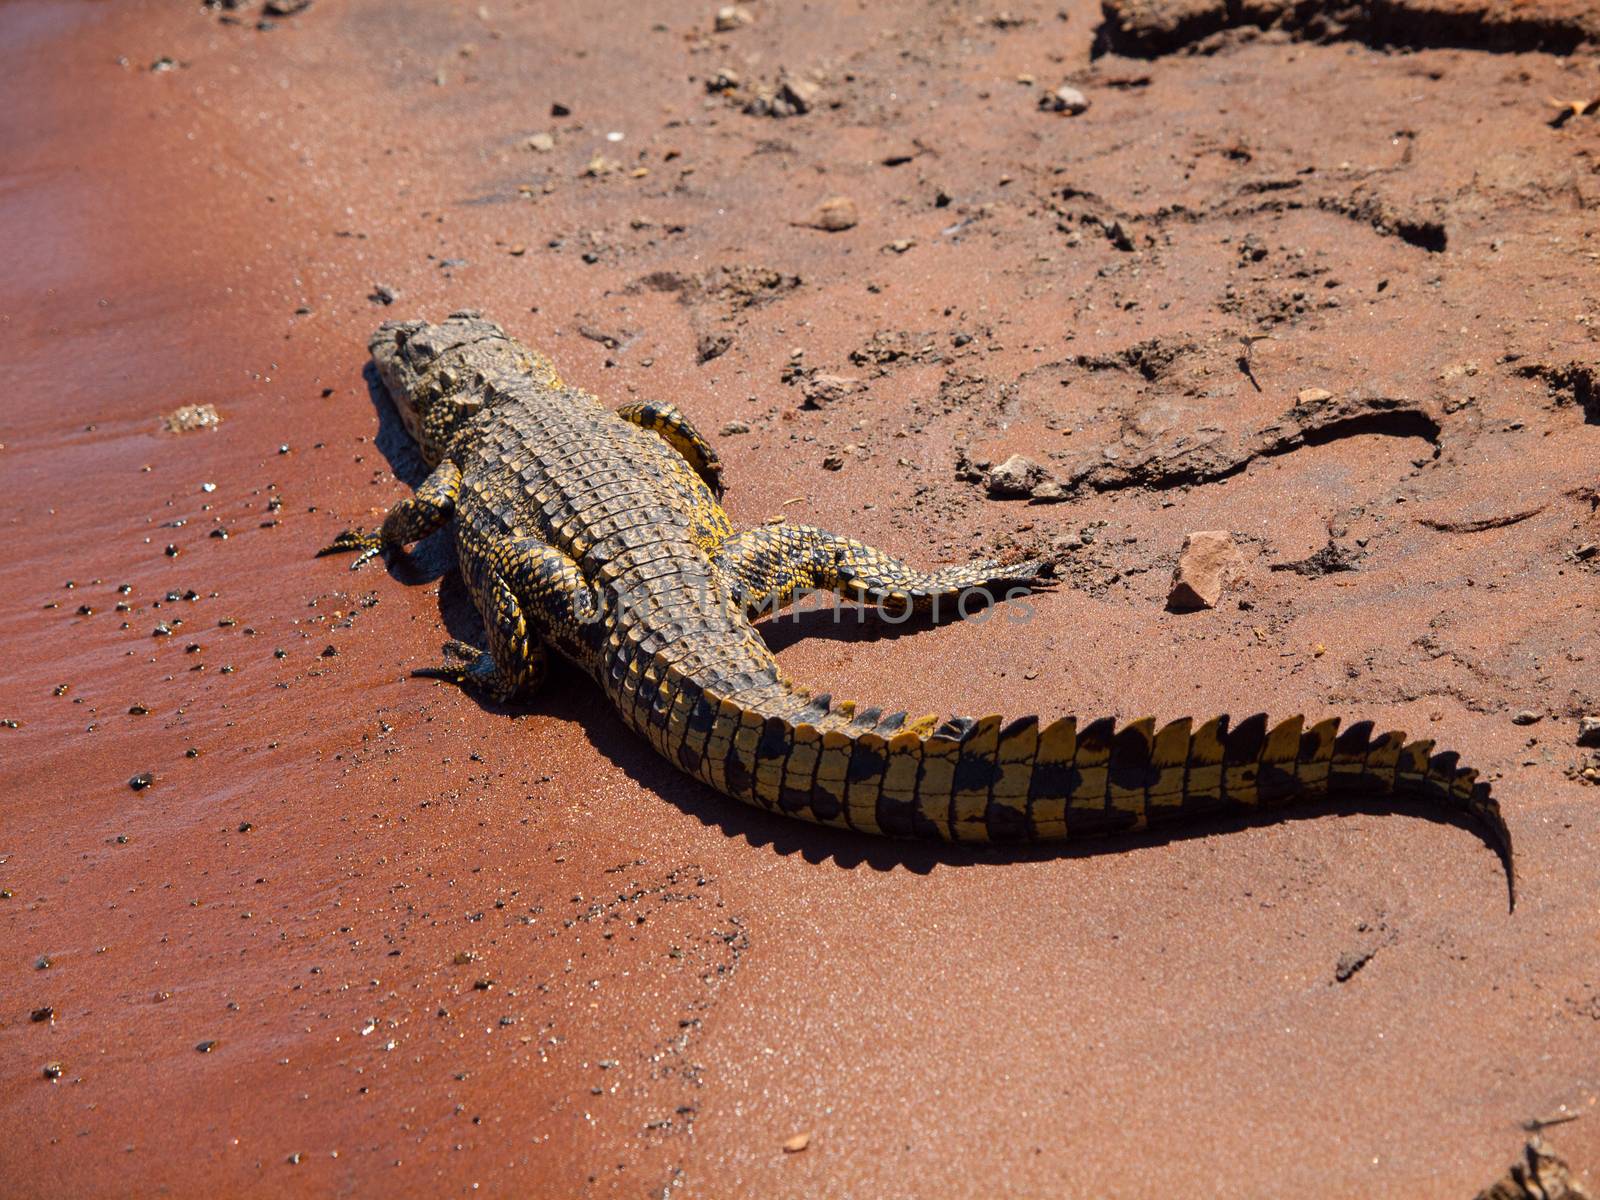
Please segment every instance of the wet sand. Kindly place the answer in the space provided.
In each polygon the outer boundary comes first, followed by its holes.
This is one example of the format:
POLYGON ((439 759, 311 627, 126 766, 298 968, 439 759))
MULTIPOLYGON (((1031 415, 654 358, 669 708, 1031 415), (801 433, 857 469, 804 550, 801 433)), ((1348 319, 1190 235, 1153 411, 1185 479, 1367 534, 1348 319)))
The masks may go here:
POLYGON ((0 308, 10 399, 0 423, 0 645, 0 763, 0 1192, 17 1197, 107 1195, 1473 1195, 1513 1159, 1529 1121, 1579 1114, 1547 1135, 1592 1187, 1600 1183, 1600 805, 1577 720, 1600 712, 1596 475, 1593 292, 1600 114, 1552 125, 1549 101, 1597 94, 1584 8, 1536 4, 1512 31, 1471 14, 1368 32, 1173 29, 1095 56, 1112 34, 1097 4, 974 4, 748 5, 751 24, 715 33, 715 5, 454 4, 318 2, 266 29, 194 6, 18 2, 0 9, 7 125, 0 308), (718 441, 736 522, 798 514, 924 563, 1034 549, 1060 555, 1063 587, 989 619, 914 631, 783 620, 768 631, 792 675, 862 701, 937 712, 1350 715, 1435 738, 1492 779, 1518 850, 1519 906, 1508 914, 1499 863, 1470 831, 1415 815, 1349 812, 1019 854, 892 845, 799 825, 722 800, 658 761, 572 672, 531 703, 506 710, 407 674, 477 627, 445 537, 355 575, 315 549, 402 497, 419 464, 363 375, 366 337, 379 320, 481 308, 603 397, 672 399, 718 441), (1184 533, 1234 530, 1246 574, 1214 612, 1168 613, 1165 592, 1184 533), (1311 390, 1386 415, 1215 471, 1311 390), (958 460, 1025 453, 1074 486, 1062 504, 996 500, 957 474, 958 460), (819 86, 806 113, 780 118, 741 111, 786 70, 819 86), (860 223, 831 234, 803 223, 828 196, 852 197, 860 223), (220 426, 171 435, 164 414, 212 403, 220 426), (1039 108, 1064 81, 1091 101, 1080 116, 1039 108), (1353 570, 1287 570, 1334 543, 1353 570))

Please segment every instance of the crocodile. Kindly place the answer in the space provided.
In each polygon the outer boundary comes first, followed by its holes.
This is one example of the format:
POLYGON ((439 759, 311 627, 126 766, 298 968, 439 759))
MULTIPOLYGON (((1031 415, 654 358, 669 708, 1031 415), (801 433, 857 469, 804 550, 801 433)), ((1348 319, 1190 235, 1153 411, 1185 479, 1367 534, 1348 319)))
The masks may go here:
POLYGON ((562 380, 553 362, 471 310, 431 325, 419 320, 383 323, 370 340, 372 364, 432 473, 373 530, 347 529, 320 553, 355 552, 354 568, 452 523, 461 573, 486 626, 488 647, 446 642, 443 664, 416 671, 504 701, 540 688, 553 652, 593 677, 625 722, 672 764, 729 797, 796 818, 866 833, 957 842, 1042 842, 1157 828, 1210 813, 1260 813, 1318 799, 1411 800, 1475 829, 1501 857, 1513 906, 1516 888, 1509 832, 1488 786, 1452 752, 1361 722, 1249 719, 1096 721, 910 716, 834 700, 788 679, 752 620, 813 590, 903 613, 1002 590, 1006 599, 1050 584, 1049 563, 982 561, 923 572, 854 539, 788 520, 737 531, 721 505, 722 467, 714 448, 676 407, 648 400, 613 410, 562 380))

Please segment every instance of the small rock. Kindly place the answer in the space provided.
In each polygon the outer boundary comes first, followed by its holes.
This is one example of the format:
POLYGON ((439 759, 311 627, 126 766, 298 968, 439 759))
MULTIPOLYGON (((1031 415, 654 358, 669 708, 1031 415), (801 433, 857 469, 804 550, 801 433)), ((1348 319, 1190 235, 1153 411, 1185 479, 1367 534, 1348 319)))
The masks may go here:
POLYGON ((916 245, 915 240, 910 238, 901 238, 888 243, 885 249, 896 254, 903 254, 907 252, 916 245))
POLYGON ((313 0, 266 0, 262 10, 263 14, 270 17, 282 17, 291 16, 306 10, 313 0))
POLYGON ((721 436, 732 436, 744 434, 748 434, 751 430, 750 425, 746 422, 734 420, 727 423, 721 428, 721 436))
POLYGON ((816 83, 785 74, 779 78, 776 98, 779 105, 787 106, 794 114, 799 115, 809 112, 814 106, 821 89, 816 83))
POLYGON ((1586 716, 1580 718, 1577 739, 1577 744, 1581 746, 1594 747, 1600 747, 1600 716, 1586 716))
POLYGON ((825 470, 834 471, 842 470, 844 463, 844 457, 838 452, 832 452, 824 457, 821 465, 825 470))
POLYGON ((1083 93, 1072 87, 1065 85, 1039 98, 1039 108, 1044 111, 1077 115, 1087 111, 1090 105, 1089 101, 1083 93))
POLYGON ((800 1153, 808 1148, 812 1135, 808 1132, 796 1133, 782 1143, 783 1152, 787 1154, 800 1153))
POLYGON ((820 86, 807 80, 795 78, 786 73, 781 75, 776 85, 760 88, 745 104, 743 110, 746 114, 782 118, 803 115, 813 108, 820 93, 820 86))
POLYGON ((1512 717, 1512 723, 1519 726, 1529 726, 1538 722, 1541 718, 1540 714, 1527 709, 1516 712, 1512 717))
POLYGON ((1577 547, 1574 553, 1579 560, 1588 560, 1600 555, 1600 543, 1586 543, 1577 547))
POLYGON ((209 1053, 216 1048, 219 1043, 216 1039, 207 1039, 196 1044, 194 1048, 196 1052, 204 1054, 209 1053))
POLYGON ((727 5, 722 7, 717 11, 714 22, 714 27, 717 32, 731 32, 753 22, 753 18, 749 11, 740 5, 727 5))
POLYGON ((718 69, 711 77, 706 80, 706 91, 713 93, 725 93, 737 90, 742 81, 741 76, 735 71, 729 68, 724 67, 718 69))
POLYGON ((530 150, 540 153, 552 152, 555 148, 555 140, 553 134, 547 131, 539 131, 527 137, 526 145, 530 150))
POLYGON ((697 342, 696 356, 699 363, 703 364, 723 355, 732 347, 734 339, 729 333, 707 333, 700 336, 697 342))
POLYGON ((1299 391, 1297 395, 1297 402, 1304 405, 1321 403, 1333 398, 1333 393, 1324 388, 1316 387, 1308 387, 1299 391))
POLYGON ((1341 983, 1346 982, 1364 967, 1374 956, 1374 951, 1354 951, 1343 954, 1337 962, 1335 972, 1335 979, 1341 983))
POLYGON ((34 1023, 53 1023, 55 1015, 54 1006, 43 1006, 30 1011, 30 1020, 34 1023))
POLYGON ((43 1078, 53 1081, 57 1080, 64 1074, 64 1068, 62 1063, 58 1062, 49 1062, 43 1066, 42 1071, 43 1078))
POLYGON ((835 196, 827 199, 817 206, 802 223, 810 227, 829 232, 840 232, 855 227, 859 221, 858 208, 851 198, 843 196, 835 196))
POLYGON ((168 432, 175 433, 189 432, 204 428, 213 428, 219 424, 221 419, 214 406, 210 404, 188 405, 177 408, 163 418, 163 426, 168 432))
POLYGON ((1046 481, 1048 474, 1041 465, 1017 453, 989 471, 986 482, 988 494, 996 498, 1018 498, 1030 496, 1035 488, 1046 481))
POLYGON ((386 306, 392 305, 399 296, 399 292, 390 286, 380 283, 375 283, 372 290, 368 295, 368 299, 372 302, 386 306))
POLYGON ((623 164, 616 160, 608 158, 601 153, 597 151, 581 171, 579 176, 589 178, 600 178, 623 170, 623 164))
POLYGON ((1230 573, 1238 565, 1239 557, 1231 534, 1227 531, 1198 531, 1188 535, 1185 539, 1168 598, 1168 608, 1179 611, 1213 608, 1219 600, 1230 573))
POLYGON ((147 771, 132 776, 128 781, 128 786, 135 791, 142 791, 153 785, 154 781, 153 773, 147 771))
POLYGON ((806 409, 819 409, 825 404, 835 402, 842 399, 860 386, 860 380, 855 378, 818 372, 806 381, 802 390, 803 398, 802 407, 806 409))
POLYGON ((1029 495, 1034 502, 1049 503, 1062 501, 1068 498, 1066 489, 1059 481, 1052 479, 1047 479, 1034 487, 1029 495))

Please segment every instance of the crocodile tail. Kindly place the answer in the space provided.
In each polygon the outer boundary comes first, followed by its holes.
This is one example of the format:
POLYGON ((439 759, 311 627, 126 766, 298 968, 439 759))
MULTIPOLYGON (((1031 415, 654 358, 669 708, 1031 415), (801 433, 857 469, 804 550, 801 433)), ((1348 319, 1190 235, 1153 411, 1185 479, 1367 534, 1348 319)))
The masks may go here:
POLYGON ((1336 718, 1309 725, 1298 715, 1270 727, 1264 713, 1232 725, 1225 715, 1197 725, 1188 717, 1158 728, 1152 717, 1118 726, 1109 718, 1082 725, 1070 717, 1043 726, 1035 716, 1005 722, 1000 716, 916 720, 793 692, 783 704, 742 704, 702 692, 682 715, 680 740, 663 731, 658 747, 694 775, 736 799, 823 824, 892 836, 960 842, 1043 842, 1166 827, 1201 814, 1262 812, 1320 799, 1393 797, 1418 801, 1467 820, 1501 857, 1514 906, 1514 870, 1509 832, 1488 786, 1452 752, 1436 753, 1430 740, 1408 741, 1402 732, 1375 733, 1371 721, 1341 727, 1336 718))

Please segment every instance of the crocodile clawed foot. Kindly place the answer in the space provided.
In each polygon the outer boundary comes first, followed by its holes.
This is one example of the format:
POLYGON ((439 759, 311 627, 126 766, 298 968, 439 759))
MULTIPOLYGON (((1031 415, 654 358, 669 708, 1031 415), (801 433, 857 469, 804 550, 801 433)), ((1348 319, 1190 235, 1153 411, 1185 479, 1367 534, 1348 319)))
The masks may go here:
POLYGON ((504 701, 509 698, 500 683, 492 653, 457 640, 452 640, 443 644, 442 649, 446 661, 438 666, 414 669, 411 673, 413 677, 438 679, 484 695, 493 700, 504 701))
POLYGON ((996 565, 992 568, 993 573, 985 585, 990 588, 1003 587, 1022 587, 1034 592, 1048 591, 1059 585, 1060 581, 1056 574, 1056 565, 1051 559, 1026 561, 1002 566, 996 565))
POLYGON ((341 533, 327 546, 318 551, 317 557, 353 551, 357 552, 357 557, 352 561, 350 569, 355 571, 383 551, 383 542, 380 534, 364 532, 358 529, 350 529, 341 533))

